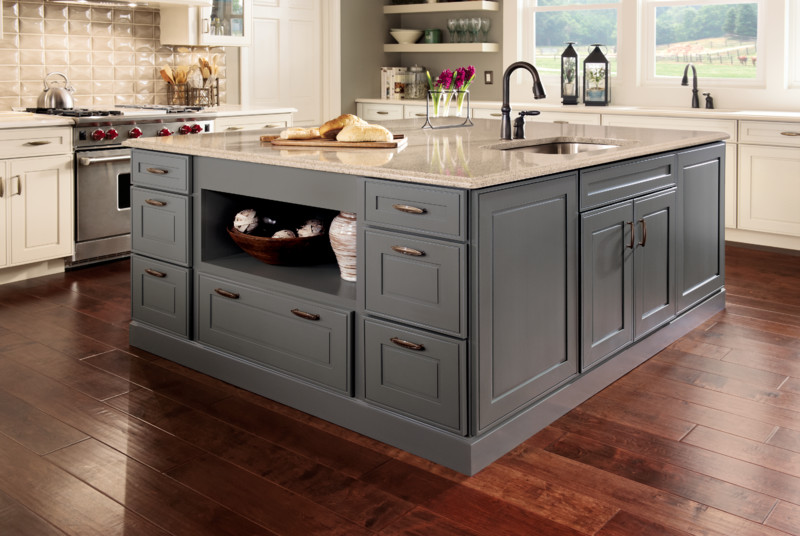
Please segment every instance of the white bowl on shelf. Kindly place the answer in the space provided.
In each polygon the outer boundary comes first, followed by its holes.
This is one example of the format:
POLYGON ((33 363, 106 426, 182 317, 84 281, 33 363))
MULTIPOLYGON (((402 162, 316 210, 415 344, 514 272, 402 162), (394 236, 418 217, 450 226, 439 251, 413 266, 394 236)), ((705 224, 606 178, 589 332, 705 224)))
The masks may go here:
POLYGON ((423 30, 407 29, 403 29, 395 28, 390 30, 390 33, 395 40, 400 44, 412 44, 416 42, 423 34, 423 30))

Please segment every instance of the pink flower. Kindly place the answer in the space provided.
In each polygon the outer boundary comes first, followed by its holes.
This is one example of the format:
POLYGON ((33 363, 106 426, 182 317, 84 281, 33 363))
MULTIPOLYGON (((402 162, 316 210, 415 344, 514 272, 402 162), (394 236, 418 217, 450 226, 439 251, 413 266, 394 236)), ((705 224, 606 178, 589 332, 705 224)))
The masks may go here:
POLYGON ((450 89, 453 79, 453 72, 446 68, 439 76, 436 81, 436 85, 444 89, 450 89))

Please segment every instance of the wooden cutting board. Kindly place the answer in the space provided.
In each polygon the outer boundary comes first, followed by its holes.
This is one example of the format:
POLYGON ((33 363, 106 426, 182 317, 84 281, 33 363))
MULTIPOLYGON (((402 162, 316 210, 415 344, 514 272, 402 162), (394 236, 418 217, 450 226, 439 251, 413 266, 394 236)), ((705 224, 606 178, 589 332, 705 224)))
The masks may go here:
POLYGON ((335 149, 338 148, 398 148, 407 145, 407 139, 402 135, 396 135, 394 140, 389 142, 341 142, 334 139, 319 138, 304 140, 291 140, 281 139, 274 136, 265 135, 260 137, 260 141, 265 142, 270 142, 272 145, 284 147, 319 147, 335 149))

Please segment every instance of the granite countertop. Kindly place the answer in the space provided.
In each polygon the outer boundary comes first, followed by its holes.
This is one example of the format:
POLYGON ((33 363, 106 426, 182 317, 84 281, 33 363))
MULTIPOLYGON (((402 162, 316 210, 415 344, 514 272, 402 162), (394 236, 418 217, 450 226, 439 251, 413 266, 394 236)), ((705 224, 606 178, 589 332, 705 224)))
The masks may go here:
POLYGON ((381 123, 396 134, 404 134, 408 141, 396 149, 293 147, 278 147, 258 140, 261 135, 278 133, 281 129, 272 129, 128 140, 124 145, 136 148, 322 171, 366 176, 408 182, 471 189, 491 186, 718 141, 728 138, 726 133, 547 123, 529 123, 526 127, 527 140, 500 141, 500 121, 475 119, 473 127, 431 130, 421 129, 419 120, 386 121, 381 123), (619 144, 614 148, 571 155, 536 154, 522 150, 499 150, 500 147, 515 147, 560 140, 573 140, 619 144))
MULTIPOLYGON (((581 113, 658 116, 681 118, 750 120, 800 122, 800 111, 739 110, 731 109, 713 109, 682 107, 657 107, 612 105, 606 106, 564 105, 557 103, 528 102, 510 102, 511 110, 532 110, 575 113, 581 113)), ((426 100, 357 98, 358 103, 401 105, 414 105, 425 106, 426 100)), ((473 100, 470 104, 472 108, 481 109, 495 109, 499 112, 502 105, 501 101, 483 101, 473 100)))
POLYGON ((2 111, 0 114, 0 129, 26 128, 59 126, 73 126, 74 122, 71 118, 30 113, 28 112, 2 111))

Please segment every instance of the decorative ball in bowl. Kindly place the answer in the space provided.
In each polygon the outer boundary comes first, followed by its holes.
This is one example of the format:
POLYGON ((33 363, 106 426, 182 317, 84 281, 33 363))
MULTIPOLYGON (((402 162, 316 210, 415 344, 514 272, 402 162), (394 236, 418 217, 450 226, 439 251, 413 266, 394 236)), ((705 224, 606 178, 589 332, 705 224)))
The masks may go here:
POLYGON ((278 265, 305 265, 325 263, 333 260, 333 252, 330 245, 330 240, 328 234, 320 234, 311 236, 291 238, 274 238, 243 233, 232 227, 228 227, 227 232, 236 244, 245 252, 257 259, 267 264, 278 265))
POLYGON ((423 30, 409 29, 400 29, 396 28, 390 30, 390 33, 395 40, 400 44, 412 44, 419 40, 423 34, 423 30))

